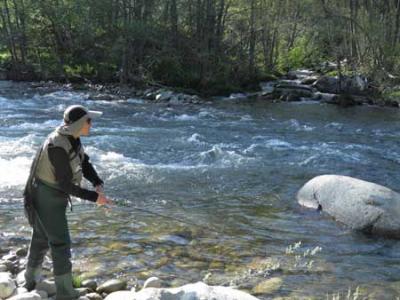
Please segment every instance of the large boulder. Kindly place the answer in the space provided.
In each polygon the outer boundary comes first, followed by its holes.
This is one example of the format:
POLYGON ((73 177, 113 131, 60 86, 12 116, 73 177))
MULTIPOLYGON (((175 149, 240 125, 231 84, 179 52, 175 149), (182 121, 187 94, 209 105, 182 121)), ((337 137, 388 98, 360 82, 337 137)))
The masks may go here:
POLYGON ((299 204, 307 207, 321 210, 326 212, 338 221, 343 223, 355 230, 386 237, 400 238, 400 194, 386 187, 373 183, 350 177, 337 175, 322 175, 314 178, 306 183, 298 192, 297 197, 299 204))
POLYGON ((117 300, 121 299, 132 300, 186 300, 184 299, 196 300, 257 300, 257 298, 244 292, 227 287, 217 286, 209 286, 201 282, 193 284, 189 284, 176 288, 146 288, 136 293, 132 292, 118 292, 108 295, 104 300, 117 300))
POLYGON ((357 75, 355 76, 342 76, 340 80, 339 77, 325 76, 320 77, 313 85, 318 91, 325 93, 347 94, 351 94, 360 95, 365 94, 368 88, 368 81, 362 76, 357 75))
POLYGON ((287 101, 289 102, 302 100, 302 98, 313 98, 314 96, 314 92, 313 88, 306 85, 301 85, 294 81, 280 81, 274 86, 274 90, 273 92, 277 98, 278 98, 283 101, 287 101))

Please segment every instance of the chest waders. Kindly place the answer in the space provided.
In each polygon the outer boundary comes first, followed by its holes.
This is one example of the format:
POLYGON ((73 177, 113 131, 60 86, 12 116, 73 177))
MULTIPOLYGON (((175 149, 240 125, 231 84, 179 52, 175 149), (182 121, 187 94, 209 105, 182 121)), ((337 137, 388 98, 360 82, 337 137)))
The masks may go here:
POLYGON ((71 150, 72 147, 67 136, 59 135, 56 131, 48 137, 43 146, 42 153, 39 155, 32 185, 32 196, 34 211, 32 240, 29 247, 27 267, 25 274, 26 288, 33 289, 36 283, 46 253, 50 248, 53 265, 53 273, 55 278, 56 288, 56 300, 70 300, 79 298, 79 292, 73 289, 71 272, 72 268, 71 259, 71 243, 66 214, 66 209, 70 200, 69 195, 65 193, 58 188, 54 170, 48 157, 48 146, 62 147, 69 155, 71 168, 73 171, 73 180, 74 184, 79 184, 82 177, 81 164, 83 156, 83 149, 79 149, 77 153, 71 150))

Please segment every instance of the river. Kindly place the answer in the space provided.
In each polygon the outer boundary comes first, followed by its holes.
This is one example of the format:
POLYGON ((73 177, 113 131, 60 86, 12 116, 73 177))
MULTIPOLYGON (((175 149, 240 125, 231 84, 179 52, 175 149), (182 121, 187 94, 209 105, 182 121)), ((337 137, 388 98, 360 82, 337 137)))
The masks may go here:
POLYGON ((33 156, 43 140, 60 123, 64 109, 71 104, 82 104, 105 113, 102 118, 94 121, 91 136, 82 139, 88 154, 105 184, 105 191, 118 205, 111 208, 103 208, 74 198, 73 212, 68 212, 72 238, 74 272, 97 278, 124 277, 132 284, 157 275, 170 287, 204 279, 211 284, 235 285, 250 292, 259 283, 275 276, 281 279, 281 286, 271 294, 257 295, 260 299, 313 297, 326 299, 339 293, 343 296, 359 287, 361 292, 377 299, 392 299, 400 294, 400 242, 370 237, 352 232, 325 214, 299 207, 295 198, 297 190, 312 177, 326 173, 348 175, 398 189, 400 180, 400 112, 394 109, 364 106, 345 109, 315 102, 271 103, 252 101, 220 100, 201 105, 170 105, 137 99, 109 102, 88 100, 86 93, 62 90, 47 92, 30 88, 27 83, 0 82, 0 247, 28 245, 31 230, 23 216, 21 195, 33 156))

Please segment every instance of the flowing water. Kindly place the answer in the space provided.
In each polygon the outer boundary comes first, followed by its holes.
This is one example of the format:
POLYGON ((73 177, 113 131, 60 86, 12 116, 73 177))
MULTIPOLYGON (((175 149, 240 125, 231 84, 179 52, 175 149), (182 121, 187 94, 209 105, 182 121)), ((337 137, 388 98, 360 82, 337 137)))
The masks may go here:
POLYGON ((119 204, 108 210, 76 198, 73 212, 68 212, 73 244, 73 263, 75 273, 98 278, 123 277, 133 284, 136 277, 140 282, 151 276, 158 276, 171 286, 204 280, 212 284, 235 285, 250 292, 257 284, 273 277, 281 278, 283 284, 271 294, 258 294, 259 299, 269 299, 280 296, 291 299, 305 297, 326 298, 338 293, 344 294, 357 288, 374 299, 392 299, 400 294, 400 242, 368 237, 352 232, 326 215, 299 207, 295 198, 297 190, 308 180, 317 175, 329 173, 348 175, 382 184, 396 190, 400 181, 399 166, 400 115, 398 110, 364 106, 346 109, 311 102, 283 104, 228 100, 221 100, 202 105, 169 106, 138 99, 112 102, 87 100, 85 92, 58 91, 48 92, 31 89, 29 85, 2 81, 0 87, 0 247, 29 244, 30 229, 22 213, 21 194, 33 156, 43 140, 60 122, 64 109, 71 104, 84 104, 91 109, 104 111, 103 118, 94 121, 91 136, 82 139, 87 152, 105 183, 105 192, 119 204), (137 211, 136 207, 150 212, 137 211), (169 216, 164 218, 153 213, 169 216))

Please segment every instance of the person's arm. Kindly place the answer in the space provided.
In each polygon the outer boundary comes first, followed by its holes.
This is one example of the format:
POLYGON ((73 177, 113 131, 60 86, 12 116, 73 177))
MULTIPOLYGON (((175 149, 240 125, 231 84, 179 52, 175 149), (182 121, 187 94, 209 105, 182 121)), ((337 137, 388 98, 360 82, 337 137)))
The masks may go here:
POLYGON ((73 176, 69 161, 69 157, 64 149, 59 147, 48 147, 48 153, 50 161, 55 169, 55 173, 56 179, 59 184, 60 188, 66 193, 73 196, 93 202, 97 201, 99 195, 97 192, 84 189, 79 186, 72 183, 73 176))
POLYGON ((93 166, 90 162, 89 159, 90 159, 88 155, 85 152, 84 158, 82 164, 82 168, 83 176, 92 183, 94 187, 101 186, 103 186, 103 182, 104 183, 99 177, 96 171, 93 166))

